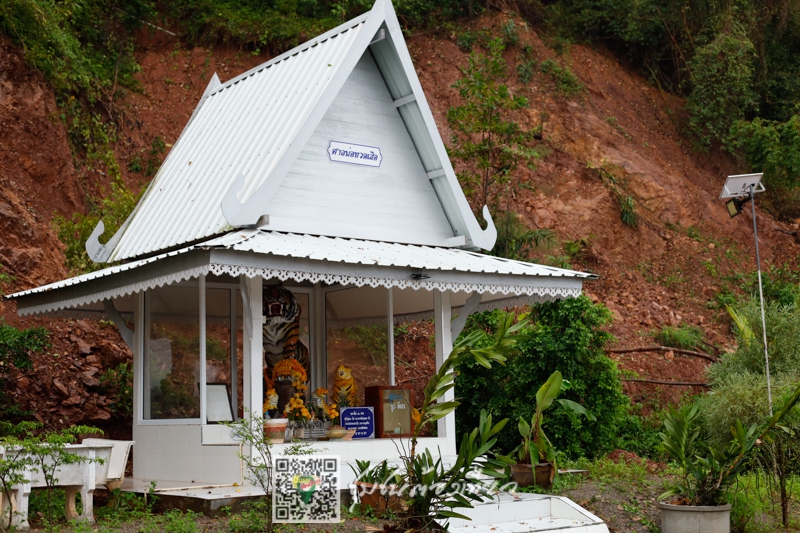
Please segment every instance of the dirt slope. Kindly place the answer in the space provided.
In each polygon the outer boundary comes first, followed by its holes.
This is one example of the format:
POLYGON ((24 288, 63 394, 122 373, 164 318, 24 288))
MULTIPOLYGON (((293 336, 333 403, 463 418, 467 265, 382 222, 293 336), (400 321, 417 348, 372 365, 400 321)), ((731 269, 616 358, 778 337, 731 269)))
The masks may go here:
MULTIPOLYGON (((730 273, 755 270, 751 217, 748 212, 731 221, 718 195, 727 174, 742 173, 734 158, 722 153, 699 154, 680 133, 686 119, 682 100, 665 93, 602 52, 576 44, 560 55, 546 45, 539 33, 521 27, 519 44, 504 52, 512 75, 524 45, 529 45, 537 65, 548 59, 570 68, 586 87, 585 93, 568 99, 559 95, 556 80, 535 68, 532 80, 525 86, 512 77, 508 80, 513 90, 529 99, 530 107, 520 120, 531 129, 543 124, 543 156, 535 171, 519 170, 517 178, 525 184, 511 205, 529 228, 552 228, 562 241, 574 241, 580 250, 570 259, 574 267, 598 273, 601 279, 584 284, 586 293, 609 307, 616 318, 610 329, 618 339, 617 346, 653 346, 653 334, 665 326, 691 325, 703 328, 708 342, 729 350, 733 341, 724 311, 709 308, 730 273), (612 173, 623 190, 634 198, 639 216, 638 228, 623 225, 616 199, 601 178, 598 167, 612 173)), ((466 64, 466 54, 457 47, 455 35, 415 35, 409 43, 423 85, 445 140, 451 136, 445 117, 448 107, 459 104, 459 96, 452 86, 461 75, 457 67, 466 64)), ((706 361, 667 353, 617 355, 620 366, 646 378, 701 382, 706 361)), ((779 264, 794 257, 798 249, 790 230, 763 213, 758 213, 762 260, 779 264)), ((658 387, 630 383, 625 387, 634 399, 656 405, 702 388, 658 387)), ((488 29, 499 35, 506 16, 485 17, 468 28, 474 31, 488 29)), ((539 256, 561 252, 550 250, 539 256)))
MULTIPOLYGON (((598 273, 601 280, 586 283, 586 293, 609 307, 616 318, 610 328, 621 346, 652 344, 652 334, 665 325, 693 324, 705 329, 707 341, 724 349, 732 346, 727 321, 718 309, 709 309, 709 303, 724 285, 724 275, 754 268, 751 222, 747 213, 731 221, 717 197, 725 176, 741 170, 731 158, 716 152, 710 155, 694 152, 679 132, 684 118, 681 100, 660 91, 604 53, 574 44, 561 56, 547 46, 539 33, 521 27, 521 43, 505 53, 512 74, 523 44, 530 44, 537 65, 547 58, 569 67, 587 87, 586 93, 570 98, 559 96, 555 81, 535 68, 532 80, 525 86, 510 78, 513 89, 529 98, 531 108, 518 118, 528 128, 537 127, 544 120, 540 160, 535 171, 521 170, 516 178, 527 185, 520 189, 511 206, 530 228, 552 228, 562 242, 576 242, 569 260, 575 267, 598 273), (635 201, 641 219, 635 229, 622 224, 616 200, 596 169, 610 171, 635 201)), ((17 47, 0 37, 0 254, 0 264, 17 279, 3 287, 7 293, 64 278, 63 250, 50 225, 53 214, 86 210, 82 184, 74 167, 64 127, 58 119, 54 96, 41 75, 26 66, 17 47)), ((142 89, 119 102, 123 115, 116 151, 126 184, 136 190, 144 184, 144 175, 127 171, 127 160, 146 153, 155 138, 162 137, 168 149, 178 137, 214 71, 224 81, 268 59, 224 48, 186 50, 168 34, 143 32, 137 43, 142 89)), ((91 366, 103 371, 131 357, 112 327, 57 319, 17 319, 14 304, 0 303, 6 322, 17 325, 44 325, 52 331, 55 352, 65 359, 58 368, 37 361, 37 369, 19 382, 15 393, 22 408, 34 408, 47 424, 108 420, 113 395, 104 398, 91 366)), ((445 141, 451 137, 444 113, 459 100, 453 84, 460 76, 458 66, 466 63, 467 54, 456 46, 455 36, 419 33, 408 40, 423 85, 445 141)), ((700 381, 705 362, 668 353, 619 355, 619 364, 643 377, 700 381)), ((777 263, 797 255, 797 246, 786 228, 763 213, 759 215, 763 259, 777 263)), ((655 404, 682 396, 684 388, 628 384, 633 399, 655 404)), ((499 14, 474 21, 472 29, 497 27, 507 19, 499 14)), ((542 250, 540 256, 564 254, 560 249, 542 250)), ((87 189, 98 190, 90 175, 87 189)))

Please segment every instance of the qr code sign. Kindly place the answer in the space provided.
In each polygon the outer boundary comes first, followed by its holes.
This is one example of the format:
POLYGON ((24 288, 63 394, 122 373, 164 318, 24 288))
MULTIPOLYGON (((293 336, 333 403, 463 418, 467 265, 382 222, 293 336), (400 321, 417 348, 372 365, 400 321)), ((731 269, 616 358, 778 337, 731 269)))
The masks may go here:
POLYGON ((339 458, 335 456, 301 456, 299 457, 274 457, 273 502, 273 522, 278 523, 340 523, 340 491, 339 458))

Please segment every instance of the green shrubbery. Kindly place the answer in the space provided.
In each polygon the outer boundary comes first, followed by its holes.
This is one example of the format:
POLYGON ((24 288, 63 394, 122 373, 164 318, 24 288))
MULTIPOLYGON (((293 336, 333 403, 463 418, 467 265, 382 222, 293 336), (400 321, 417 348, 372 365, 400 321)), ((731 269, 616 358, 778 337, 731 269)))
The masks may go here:
POLYGON ((511 211, 501 212, 495 221, 498 234, 495 245, 491 252, 494 255, 515 260, 525 261, 529 260, 532 252, 539 248, 552 246, 556 240, 554 232, 549 229, 529 229, 517 214, 511 211))
POLYGON ((121 179, 113 179, 110 193, 98 203, 91 204, 88 214, 76 213, 68 219, 59 215, 54 218, 59 238, 65 245, 66 266, 74 273, 81 273, 101 269, 108 265, 92 262, 85 250, 85 243, 99 221, 104 221, 105 231, 100 237, 100 241, 104 243, 113 236, 116 231, 124 222, 135 206, 138 199, 125 186, 121 179))
MULTIPOLYGON (((624 419, 627 400, 622 392, 619 374, 615 364, 603 353, 603 347, 612 337, 601 329, 610 319, 610 314, 605 307, 593 304, 585 297, 534 305, 531 314, 532 323, 522 332, 529 336, 518 345, 521 354, 510 357, 506 366, 494 366, 491 370, 472 364, 464 365, 456 381, 456 396, 464 399, 457 412, 457 424, 460 429, 475 426, 481 409, 486 409, 499 417, 530 419, 534 409, 536 391, 556 369, 572 384, 563 397, 580 403, 598 419, 594 422, 588 422, 567 409, 557 406, 550 412, 545 423, 547 434, 557 449, 572 457, 595 457, 615 447, 617 443, 617 428, 624 419)), ((492 331, 502 314, 498 312, 484 312, 470 317, 465 333, 479 327, 492 331)), ((518 445, 518 437, 514 428, 503 430, 497 444, 506 452, 518 445)))
MULTIPOLYGON (((738 421, 745 426, 762 422, 769 417, 769 409, 760 308, 757 298, 740 304, 735 310, 738 348, 734 353, 725 354, 720 362, 711 366, 708 375, 711 386, 710 393, 700 398, 699 402, 705 434, 710 441, 716 443, 726 442, 731 437, 728 429, 738 421)), ((772 399, 776 409, 800 381, 800 314, 794 302, 784 305, 774 299, 768 302, 765 309, 769 350, 772 399)), ((782 501, 785 525, 788 506, 786 486, 789 475, 798 473, 796 466, 800 451, 796 435, 800 428, 800 411, 796 407, 782 422, 781 427, 768 434, 756 457, 755 466, 760 466, 770 489, 777 489, 774 499, 782 501)))
POLYGON ((746 114, 757 110, 757 96, 753 88, 754 72, 754 48, 741 25, 733 23, 730 30, 721 32, 710 43, 697 48, 694 55, 687 64, 692 88, 688 95, 687 106, 690 116, 689 124, 692 130, 702 143, 709 145, 715 140, 726 141, 731 128, 736 121, 744 118, 746 114))

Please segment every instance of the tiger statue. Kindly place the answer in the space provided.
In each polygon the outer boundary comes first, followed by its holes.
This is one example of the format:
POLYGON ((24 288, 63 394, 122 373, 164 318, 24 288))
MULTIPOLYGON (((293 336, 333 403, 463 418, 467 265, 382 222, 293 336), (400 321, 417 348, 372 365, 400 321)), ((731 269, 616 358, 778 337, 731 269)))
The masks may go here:
POLYGON ((308 348, 299 340, 301 308, 291 291, 278 284, 265 287, 262 294, 262 298, 264 322, 262 328, 264 359, 263 365, 264 383, 263 388, 265 392, 273 387, 270 377, 274 366, 284 358, 295 358, 309 373, 310 368, 309 353, 308 348))
POLYGON ((271 388, 266 391, 265 395, 265 399, 263 404, 263 408, 264 418, 269 418, 269 412, 275 410, 278 406, 279 398, 277 392, 271 388))
POLYGON ((357 406, 358 400, 358 387, 354 379, 351 374, 353 370, 343 365, 337 366, 334 382, 332 397, 334 402, 338 402, 339 406, 357 406))
POLYGON ((308 373, 309 367, 309 349, 299 340, 301 308, 293 294, 281 285, 273 285, 265 288, 263 292, 263 307, 264 323, 262 329, 263 335, 264 365, 271 370, 281 359, 292 358, 298 360, 308 373))

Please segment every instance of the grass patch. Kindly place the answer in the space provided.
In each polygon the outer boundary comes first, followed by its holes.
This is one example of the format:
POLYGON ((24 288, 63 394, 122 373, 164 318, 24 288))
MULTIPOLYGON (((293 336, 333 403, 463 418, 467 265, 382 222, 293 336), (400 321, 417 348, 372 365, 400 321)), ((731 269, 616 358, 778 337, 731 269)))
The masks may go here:
POLYGON ((656 334, 655 338, 661 345, 671 347, 689 350, 696 349, 703 339, 703 333, 701 329, 693 326, 683 325, 677 327, 665 326, 656 334))

